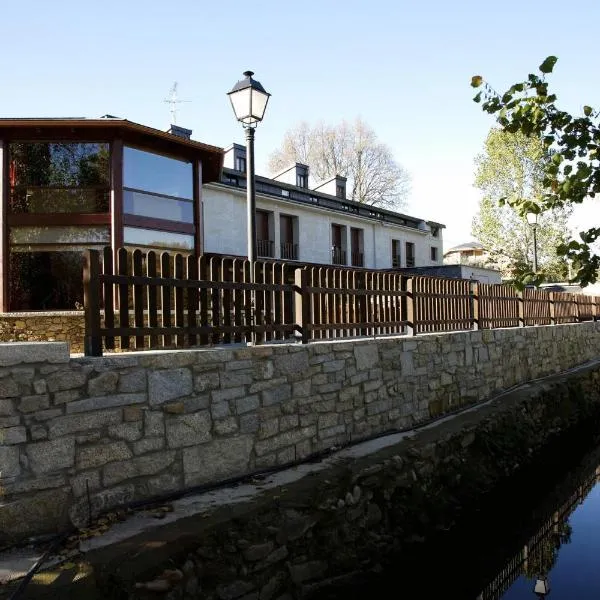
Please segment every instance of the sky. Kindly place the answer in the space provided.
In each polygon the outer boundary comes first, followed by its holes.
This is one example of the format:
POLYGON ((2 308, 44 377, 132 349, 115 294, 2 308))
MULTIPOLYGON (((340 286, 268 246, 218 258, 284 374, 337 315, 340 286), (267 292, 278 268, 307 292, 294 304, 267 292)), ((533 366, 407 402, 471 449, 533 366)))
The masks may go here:
MULTIPOLYGON (((257 173, 267 174, 268 155, 279 145, 285 132, 301 121, 333 123, 362 117, 412 176, 412 190, 404 213, 446 224, 445 248, 468 241, 480 194, 473 186, 475 159, 494 120, 472 101, 471 75, 480 74, 500 91, 534 71, 548 54, 560 57, 550 81, 562 108, 579 113, 583 105, 600 106, 597 47, 600 0, 507 0, 503 2, 428 0, 304 0, 300 2, 230 0, 226 3, 202 0, 22 0, 15 2, 0 0, 3 50, 0 54, 0 117, 99 117, 107 113, 164 130, 170 125, 169 105, 163 101, 177 81, 180 103, 177 124, 193 129, 193 139, 223 147, 233 142, 244 143, 242 127, 235 121, 226 93, 249 69, 272 95, 264 120, 256 132, 257 173)), ((598 213, 596 205, 577 212, 574 225, 585 224, 598 213)))

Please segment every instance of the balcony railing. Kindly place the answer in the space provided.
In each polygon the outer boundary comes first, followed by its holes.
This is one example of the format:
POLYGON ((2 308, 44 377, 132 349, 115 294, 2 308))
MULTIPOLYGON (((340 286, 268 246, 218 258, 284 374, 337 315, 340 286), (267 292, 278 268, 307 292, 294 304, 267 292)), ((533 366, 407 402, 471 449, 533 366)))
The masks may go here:
POLYGON ((364 257, 363 253, 357 252, 353 252, 351 255, 351 262, 352 266, 361 267, 365 266, 364 265, 364 257))
POLYGON ((392 267, 395 268, 400 268, 401 266, 401 255, 392 255, 392 267))
POLYGON ((265 257, 274 258, 274 242, 271 240, 257 240, 257 256, 261 257, 265 257))
POLYGON ((346 251, 341 248, 333 246, 332 249, 332 264, 343 265, 347 265, 346 255, 346 251))
POLYGON ((280 248, 281 252, 281 260, 298 260, 298 244, 290 243, 282 243, 280 248))

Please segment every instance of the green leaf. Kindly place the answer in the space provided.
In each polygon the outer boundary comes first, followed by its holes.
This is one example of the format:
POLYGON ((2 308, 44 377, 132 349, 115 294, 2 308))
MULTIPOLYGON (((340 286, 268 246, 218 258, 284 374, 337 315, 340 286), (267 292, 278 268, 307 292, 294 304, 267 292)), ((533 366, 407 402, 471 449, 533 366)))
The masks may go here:
POLYGON ((593 111, 592 107, 585 105, 583 108, 584 115, 588 117, 591 116, 591 115, 593 111))
POLYGON ((471 82, 471 86, 474 88, 480 87, 483 83, 483 79, 481 75, 476 75, 472 77, 471 82))
POLYGON ((479 103, 481 101, 482 91, 478 92, 474 98, 473 97, 474 102, 479 103))
POLYGON ((556 56, 548 56, 542 63, 539 67, 539 70, 543 73, 551 73, 557 61, 558 60, 556 56))

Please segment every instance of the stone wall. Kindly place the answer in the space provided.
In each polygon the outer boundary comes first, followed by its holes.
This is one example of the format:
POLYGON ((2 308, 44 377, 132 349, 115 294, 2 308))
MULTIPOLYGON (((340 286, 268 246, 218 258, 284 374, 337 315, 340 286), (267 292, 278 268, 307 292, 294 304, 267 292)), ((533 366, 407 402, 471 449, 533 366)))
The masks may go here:
POLYGON ((29 341, 66 341, 70 343, 70 352, 75 353, 82 353, 85 330, 84 315, 82 311, 76 311, 60 312, 51 312, 0 313, 0 342, 29 341))
POLYGON ((69 358, 67 344, 0 344, 0 482, 4 495, 0 510, 0 539, 12 539, 85 522, 90 515, 122 503, 209 483, 306 458, 312 454, 390 430, 408 427, 468 404, 476 403, 516 384, 578 365, 600 354, 600 322, 545 327, 483 331, 296 345, 278 345, 230 349, 210 349, 133 353, 93 358, 69 358))

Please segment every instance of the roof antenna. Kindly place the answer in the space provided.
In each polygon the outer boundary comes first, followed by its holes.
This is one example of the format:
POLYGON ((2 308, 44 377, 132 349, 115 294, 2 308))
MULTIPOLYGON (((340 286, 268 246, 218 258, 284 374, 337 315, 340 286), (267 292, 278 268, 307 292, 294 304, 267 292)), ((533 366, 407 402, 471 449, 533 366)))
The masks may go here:
POLYGON ((177 105, 186 102, 192 102, 188 100, 179 100, 177 93, 177 89, 178 83, 174 82, 169 94, 168 98, 164 99, 164 102, 170 104, 171 122, 173 125, 177 124, 177 113, 179 109, 177 105))

